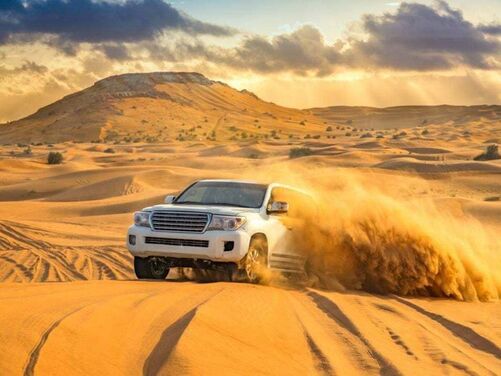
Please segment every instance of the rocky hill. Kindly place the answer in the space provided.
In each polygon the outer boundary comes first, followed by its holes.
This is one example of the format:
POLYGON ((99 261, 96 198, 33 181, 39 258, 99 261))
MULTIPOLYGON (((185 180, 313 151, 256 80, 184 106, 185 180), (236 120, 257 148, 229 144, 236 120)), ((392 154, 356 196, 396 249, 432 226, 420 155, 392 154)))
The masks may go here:
POLYGON ((35 113, 23 119, 0 125, 0 143, 52 143, 66 141, 147 142, 161 142, 175 140, 226 140, 307 138, 326 133, 329 127, 335 127, 344 133, 344 128, 361 130, 405 128, 447 123, 457 126, 472 122, 491 121, 501 121, 501 106, 407 106, 384 108, 338 106, 303 110, 287 108, 262 100, 254 94, 246 90, 239 91, 221 82, 213 81, 198 73, 175 72, 156 72, 126 74, 108 77, 81 91, 67 96, 56 102, 40 109, 35 113))
POLYGON ((110 77, 97 82, 92 86, 79 92, 69 95, 23 119, 0 125, 0 142, 57 142, 73 140, 78 141, 161 141, 175 139, 224 139, 239 135, 269 134, 273 129, 300 129, 306 124, 316 124, 318 128, 322 122, 312 115, 300 110, 285 108, 262 100, 248 90, 238 91, 223 83, 210 80, 198 73, 179 73, 160 72, 141 74, 127 74, 110 77))

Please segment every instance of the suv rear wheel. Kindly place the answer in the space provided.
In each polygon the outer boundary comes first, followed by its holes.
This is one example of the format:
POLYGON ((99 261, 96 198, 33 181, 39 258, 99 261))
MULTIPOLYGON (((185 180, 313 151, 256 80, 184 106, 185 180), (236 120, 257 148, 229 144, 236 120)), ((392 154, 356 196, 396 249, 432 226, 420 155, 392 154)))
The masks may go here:
POLYGON ((167 276, 170 270, 165 262, 157 257, 142 258, 140 257, 134 257, 134 269, 137 279, 165 279, 167 276))

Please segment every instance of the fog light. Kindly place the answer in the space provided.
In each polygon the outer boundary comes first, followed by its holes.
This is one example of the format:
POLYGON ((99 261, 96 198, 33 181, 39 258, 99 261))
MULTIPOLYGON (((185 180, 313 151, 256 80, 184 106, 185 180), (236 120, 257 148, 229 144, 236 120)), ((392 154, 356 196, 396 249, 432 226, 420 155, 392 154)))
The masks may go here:
POLYGON ((136 236, 134 235, 129 235, 128 240, 130 245, 136 245, 136 236))
POLYGON ((234 241, 227 241, 225 242, 224 243, 224 252, 228 252, 233 250, 234 248, 234 241))

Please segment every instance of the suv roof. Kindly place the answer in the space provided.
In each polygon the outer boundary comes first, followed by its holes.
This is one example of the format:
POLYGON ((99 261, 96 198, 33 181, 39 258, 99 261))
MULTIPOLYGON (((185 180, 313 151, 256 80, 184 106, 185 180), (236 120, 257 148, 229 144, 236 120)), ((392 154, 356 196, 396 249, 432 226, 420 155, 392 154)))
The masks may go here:
MULTIPOLYGON (((229 179, 203 179, 201 180, 196 181, 199 182, 219 182, 238 183, 257 184, 262 184, 256 181, 247 180, 229 179)), ((269 184, 264 184, 267 185, 269 184)))
POLYGON ((272 188, 279 187, 280 187, 292 190, 308 196, 312 195, 306 192, 301 189, 288 185, 279 183, 260 183, 256 181, 249 180, 229 179, 202 179, 195 182, 225 182, 249 184, 261 184, 266 185, 272 188))

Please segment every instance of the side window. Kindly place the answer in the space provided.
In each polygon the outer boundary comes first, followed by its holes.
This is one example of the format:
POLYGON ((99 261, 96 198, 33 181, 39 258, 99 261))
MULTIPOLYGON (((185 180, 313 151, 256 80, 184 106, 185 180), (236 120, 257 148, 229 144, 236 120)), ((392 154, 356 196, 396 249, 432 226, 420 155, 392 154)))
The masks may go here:
POLYGON ((310 197, 297 191, 281 187, 277 187, 272 190, 270 199, 269 203, 276 201, 283 201, 288 203, 289 207, 288 211, 287 216, 296 218, 300 217, 304 210, 312 205, 312 201, 310 197))

